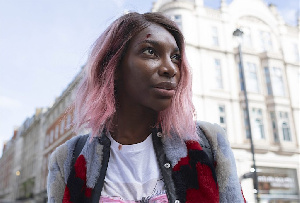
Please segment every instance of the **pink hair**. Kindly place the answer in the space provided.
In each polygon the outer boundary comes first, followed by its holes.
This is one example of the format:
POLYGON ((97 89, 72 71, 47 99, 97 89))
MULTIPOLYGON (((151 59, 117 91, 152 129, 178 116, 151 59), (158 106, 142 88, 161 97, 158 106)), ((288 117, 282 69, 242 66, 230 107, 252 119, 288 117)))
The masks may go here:
POLYGON ((161 123, 163 133, 167 135, 171 135, 171 131, 175 131, 181 138, 197 138, 195 121, 193 119, 195 111, 192 101, 192 92, 191 73, 187 61, 185 53, 185 48, 183 35, 174 22, 161 14, 157 13, 148 13, 142 14, 134 13, 130 13, 120 17, 112 23, 96 41, 93 48, 85 68, 85 74, 78 88, 77 96, 75 100, 75 128, 78 132, 82 128, 91 128, 93 136, 97 135, 105 128, 110 129, 112 119, 116 112, 115 91, 115 72, 121 62, 130 39, 142 30, 152 24, 157 24, 163 27, 170 32, 175 39, 180 50, 182 59, 180 68, 181 76, 176 93, 169 108, 159 113, 157 124, 161 123))

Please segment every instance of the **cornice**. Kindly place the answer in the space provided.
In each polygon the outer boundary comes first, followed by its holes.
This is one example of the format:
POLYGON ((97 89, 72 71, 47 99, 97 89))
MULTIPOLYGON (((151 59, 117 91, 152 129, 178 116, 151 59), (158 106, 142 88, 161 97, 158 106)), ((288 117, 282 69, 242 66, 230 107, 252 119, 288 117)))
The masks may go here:
POLYGON ((195 7, 194 3, 185 1, 172 1, 161 5, 157 11, 160 12, 166 12, 172 9, 178 9, 176 8, 190 10, 192 11, 196 8, 195 7))
POLYGON ((83 75, 83 68, 75 77, 67 87, 62 93, 55 101, 53 105, 50 107, 49 108, 45 114, 45 117, 49 116, 49 114, 51 114, 58 105, 70 94, 75 87, 76 89, 76 87, 83 75))
POLYGON ((197 45, 187 42, 186 43, 186 47, 190 46, 191 47, 201 50, 201 49, 209 51, 217 52, 227 54, 234 54, 234 52, 229 50, 224 49, 224 48, 209 46, 201 46, 197 45))
POLYGON ((272 59, 279 60, 283 61, 283 57, 282 54, 268 51, 264 51, 264 52, 259 53, 259 57, 262 59, 272 59))
MULTIPOLYGON (((271 144, 261 145, 257 145, 255 144, 254 146, 256 155, 265 154, 271 152, 277 155, 289 156, 294 155, 300 155, 299 148, 295 146, 287 148, 282 147, 278 145, 271 144)), ((251 143, 247 143, 241 144, 231 143, 231 147, 233 150, 236 149, 246 150, 247 152, 251 153, 250 144, 251 143)))

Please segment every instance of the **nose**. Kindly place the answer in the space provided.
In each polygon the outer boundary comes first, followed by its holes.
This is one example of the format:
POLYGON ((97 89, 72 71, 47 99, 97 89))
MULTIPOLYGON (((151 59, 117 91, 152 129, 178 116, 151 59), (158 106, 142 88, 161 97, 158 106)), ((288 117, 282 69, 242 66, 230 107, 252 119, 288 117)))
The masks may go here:
POLYGON ((169 57, 166 59, 162 60, 162 63, 160 67, 158 72, 160 76, 162 76, 170 78, 175 77, 176 74, 178 74, 179 70, 178 64, 174 63, 169 57))

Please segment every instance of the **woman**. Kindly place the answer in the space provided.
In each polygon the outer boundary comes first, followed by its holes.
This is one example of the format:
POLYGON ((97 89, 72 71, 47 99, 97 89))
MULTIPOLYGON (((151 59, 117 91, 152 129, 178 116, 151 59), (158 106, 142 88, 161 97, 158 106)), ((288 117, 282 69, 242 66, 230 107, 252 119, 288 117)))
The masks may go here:
POLYGON ((130 13, 121 17, 112 23, 96 42, 86 67, 86 73, 79 87, 75 103, 76 117, 76 129, 90 128, 91 132, 78 157, 76 155, 72 162, 73 153, 78 149, 77 143, 84 136, 76 136, 56 149, 50 159, 48 181, 48 194, 49 202, 179 202, 244 202, 236 172, 234 158, 223 131, 219 126, 203 122, 198 124, 193 121, 194 109, 192 102, 191 77, 185 54, 184 41, 182 34, 174 22, 158 13, 148 13, 144 14, 130 13))

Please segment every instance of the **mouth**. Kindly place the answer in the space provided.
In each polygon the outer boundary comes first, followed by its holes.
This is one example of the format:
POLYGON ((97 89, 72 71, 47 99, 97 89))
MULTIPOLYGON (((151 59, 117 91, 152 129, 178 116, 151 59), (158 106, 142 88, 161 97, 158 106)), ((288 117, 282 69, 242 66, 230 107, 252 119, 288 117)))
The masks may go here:
POLYGON ((175 90, 177 86, 178 85, 174 82, 162 82, 160 83, 159 83, 155 85, 154 84, 154 88, 156 88, 166 90, 175 90))
POLYGON ((170 98, 174 96, 175 95, 175 91, 177 86, 177 84, 173 82, 163 82, 159 83, 153 86, 154 88, 154 92, 161 97, 166 98, 170 98))

